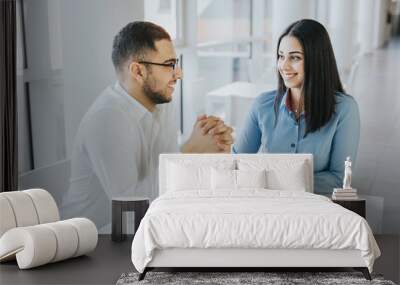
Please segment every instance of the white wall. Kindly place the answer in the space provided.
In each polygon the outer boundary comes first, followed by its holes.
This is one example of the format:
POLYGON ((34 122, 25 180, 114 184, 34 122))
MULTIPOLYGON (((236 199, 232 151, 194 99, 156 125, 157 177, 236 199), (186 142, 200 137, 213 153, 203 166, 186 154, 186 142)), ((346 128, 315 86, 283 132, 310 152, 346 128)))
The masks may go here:
POLYGON ((51 36, 58 32, 55 29, 51 34, 48 27, 53 27, 48 11, 48 0, 28 0, 23 2, 26 36, 27 68, 21 70, 23 75, 19 78, 18 98, 19 104, 19 131, 23 143, 20 147, 23 156, 19 159, 23 164, 20 168, 20 172, 28 170, 31 167, 40 167, 54 162, 65 157, 65 137, 62 102, 62 82, 60 66, 53 66, 51 63, 51 36), (31 115, 33 160, 33 165, 27 164, 30 159, 30 155, 29 126, 27 116, 29 111, 31 115), (26 91, 24 88, 24 81, 29 85, 26 91), (29 95, 24 92, 29 92, 29 95))
POLYGON ((388 25, 386 22, 387 18, 387 14, 389 10, 390 0, 379 0, 374 3, 375 5, 374 11, 375 11, 374 37, 373 42, 373 47, 376 48, 382 47, 388 39, 388 25))
POLYGON ((63 0, 61 9, 63 44, 64 51, 63 56, 64 67, 63 71, 64 85, 63 91, 66 135, 67 157, 69 157, 76 132, 83 115, 88 109, 90 105, 105 87, 115 81, 114 70, 111 59, 112 42, 115 34, 125 25, 129 22, 144 19, 144 5, 143 1, 120 0, 116 1, 102 0, 95 0, 75 1, 63 0))
POLYGON ((185 97, 181 103, 184 111, 183 116, 183 137, 185 138, 189 136, 196 118, 195 97, 199 95, 193 87, 198 81, 198 67, 197 52, 195 48, 197 37, 197 23, 196 19, 197 15, 197 3, 194 1, 183 1, 183 35, 185 42, 185 47, 178 48, 177 52, 183 56, 183 70, 184 82, 182 87, 185 97))
POLYGON ((330 36, 336 59, 338 67, 340 71, 346 71, 350 69, 352 63, 354 46, 354 33, 353 16, 355 13, 355 8, 356 4, 354 0, 336 0, 330 2, 330 13, 329 18, 330 36))
POLYGON ((35 168, 39 168, 69 157, 77 129, 82 117, 94 100, 107 85, 115 81, 114 69, 112 65, 111 56, 112 41, 114 36, 123 26, 132 21, 144 19, 144 0, 121 0, 115 1, 97 0, 72 1, 68 0, 24 0, 24 16, 25 24, 28 68, 24 69, 22 62, 22 29, 18 33, 18 84, 19 156, 19 172, 23 173, 31 169, 28 112, 31 112, 33 160, 35 168), (24 90, 24 82, 29 84, 29 107, 24 90))
POLYGON ((16 25, 17 27, 17 36, 16 40, 17 48, 17 60, 16 64, 17 78, 17 84, 16 89, 17 93, 18 123, 18 172, 20 173, 28 171, 31 169, 30 154, 30 145, 28 123, 28 118, 27 105, 26 98, 24 90, 24 80, 23 75, 24 71, 23 50, 23 46, 22 27, 20 19, 21 19, 20 7, 20 3, 21 2, 17 1, 16 9, 17 21, 16 25))
POLYGON ((272 23, 273 27, 273 36, 272 43, 277 43, 278 38, 287 27, 292 23, 298 20, 305 18, 314 18, 315 12, 315 1, 311 0, 294 1, 290 0, 274 0, 272 7, 273 11, 272 15, 273 21, 272 23))
POLYGON ((358 31, 358 36, 360 44, 360 50, 362 54, 371 53, 373 48, 374 30, 375 21, 374 4, 374 0, 358 0, 358 10, 359 8, 358 16, 359 20, 358 31))

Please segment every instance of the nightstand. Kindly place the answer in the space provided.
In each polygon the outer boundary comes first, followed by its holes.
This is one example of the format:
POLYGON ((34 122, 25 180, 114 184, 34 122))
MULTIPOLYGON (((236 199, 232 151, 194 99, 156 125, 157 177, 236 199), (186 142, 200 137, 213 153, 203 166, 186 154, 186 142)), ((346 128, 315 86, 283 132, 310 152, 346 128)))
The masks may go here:
POLYGON ((136 232, 142 219, 144 216, 149 206, 149 198, 145 197, 114 197, 112 200, 112 241, 122 241, 126 238, 126 234, 122 234, 123 223, 122 225, 123 220, 122 218, 123 212, 129 211, 133 211, 135 215, 135 232, 136 232))
POLYGON ((332 199, 333 202, 340 205, 345 208, 354 212, 361 216, 361 217, 366 218, 366 200, 361 198, 357 198, 359 199, 349 200, 336 200, 332 199))

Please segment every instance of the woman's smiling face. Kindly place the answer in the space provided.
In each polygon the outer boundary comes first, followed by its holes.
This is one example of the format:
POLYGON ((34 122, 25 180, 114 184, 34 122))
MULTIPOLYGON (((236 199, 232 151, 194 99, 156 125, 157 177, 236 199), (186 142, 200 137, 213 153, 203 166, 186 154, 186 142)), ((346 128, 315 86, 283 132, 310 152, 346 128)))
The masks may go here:
POLYGON ((290 36, 286 36, 281 39, 278 51, 278 62, 277 64, 279 72, 287 88, 302 88, 304 80, 304 52, 302 47, 299 41, 294 37, 290 36))

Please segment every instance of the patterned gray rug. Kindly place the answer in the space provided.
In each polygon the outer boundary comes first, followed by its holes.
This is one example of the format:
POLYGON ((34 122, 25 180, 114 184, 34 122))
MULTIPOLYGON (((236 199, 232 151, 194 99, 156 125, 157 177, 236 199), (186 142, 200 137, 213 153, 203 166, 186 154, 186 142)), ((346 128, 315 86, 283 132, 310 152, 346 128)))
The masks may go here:
POLYGON ((366 280, 360 272, 276 272, 188 272, 148 272, 144 280, 138 282, 138 273, 123 273, 115 285, 154 284, 160 285, 167 284, 177 285, 196 284, 211 284, 215 285, 220 284, 224 285, 241 284, 280 284, 288 285, 291 284, 326 284, 330 285, 363 284, 396 285, 392 281, 384 280, 382 276, 378 275, 372 275, 373 281, 366 280))

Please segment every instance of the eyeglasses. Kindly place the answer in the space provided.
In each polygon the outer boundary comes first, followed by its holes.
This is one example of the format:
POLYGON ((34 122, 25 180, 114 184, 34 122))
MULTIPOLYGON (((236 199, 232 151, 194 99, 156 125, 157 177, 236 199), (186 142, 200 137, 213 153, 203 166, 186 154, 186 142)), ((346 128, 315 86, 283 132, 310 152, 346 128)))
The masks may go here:
POLYGON ((171 67, 173 71, 174 70, 175 70, 178 65, 179 61, 179 58, 176 58, 174 62, 166 63, 160 63, 145 61, 140 61, 137 63, 144 64, 156 65, 160 66, 171 67))

